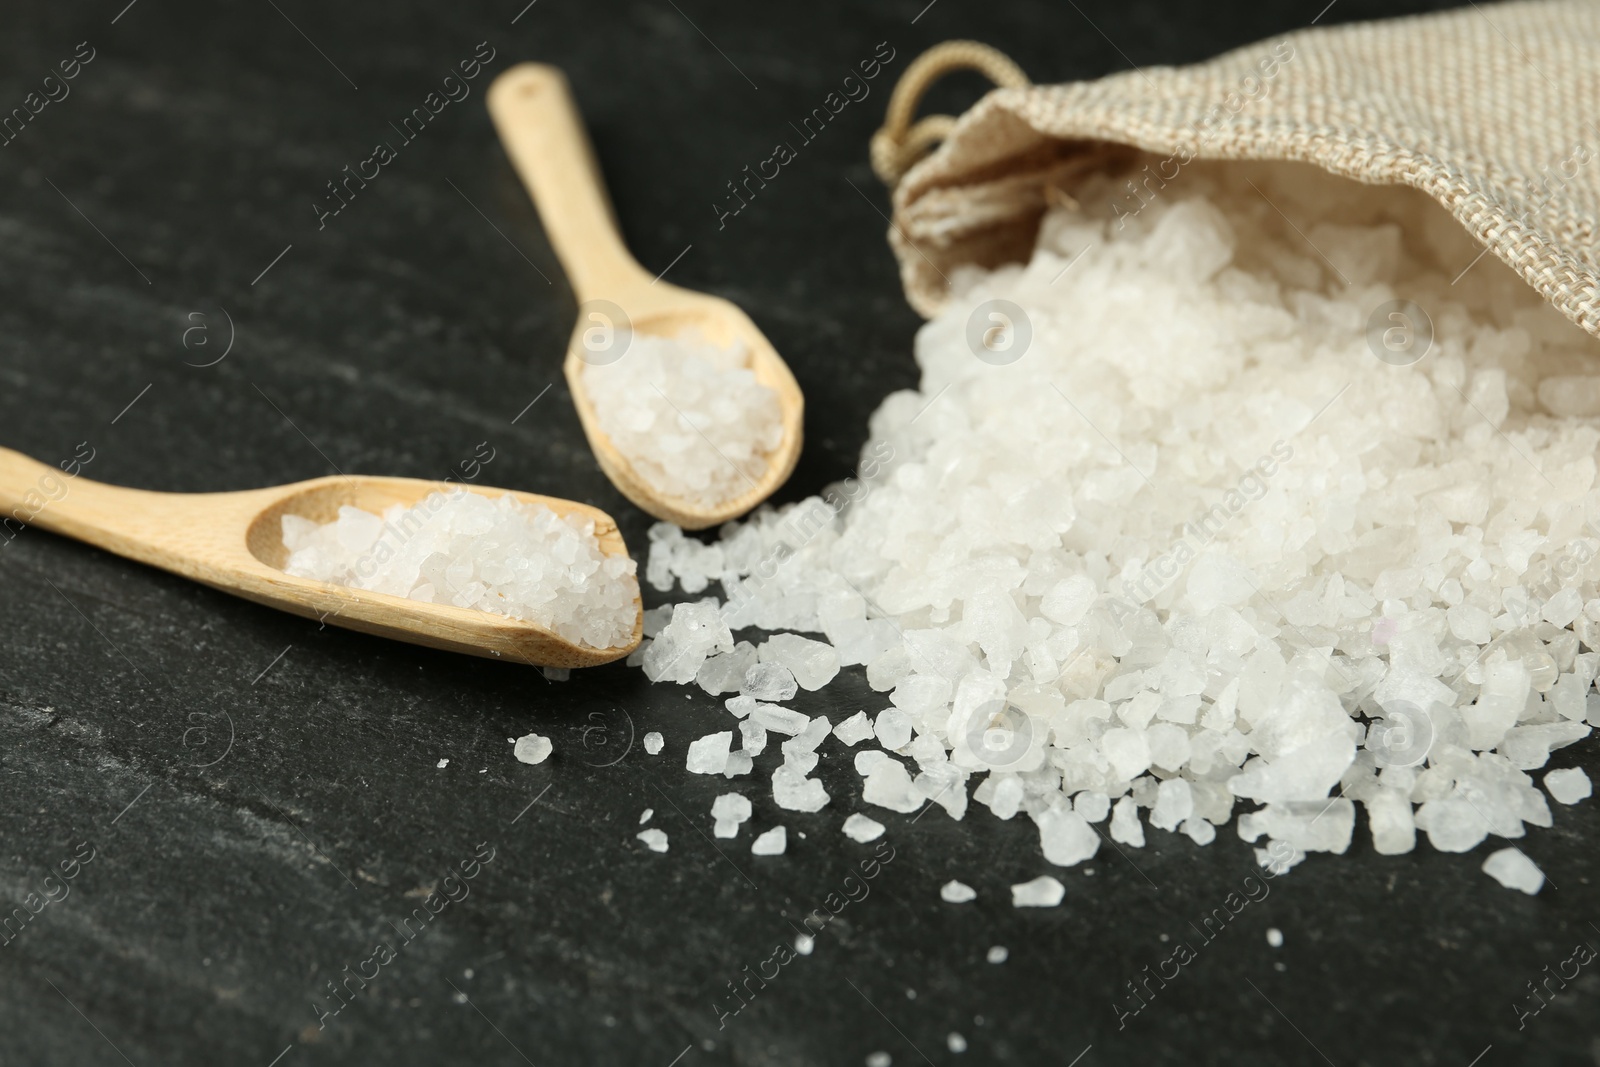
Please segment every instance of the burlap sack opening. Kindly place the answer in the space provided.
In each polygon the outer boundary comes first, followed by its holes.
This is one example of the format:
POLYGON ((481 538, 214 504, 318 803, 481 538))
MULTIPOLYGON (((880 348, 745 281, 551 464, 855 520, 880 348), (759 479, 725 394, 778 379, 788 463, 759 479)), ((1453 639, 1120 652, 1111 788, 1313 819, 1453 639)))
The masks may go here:
MULTIPOLYGON (((910 168, 894 189, 891 239, 910 303, 926 317, 937 312, 947 295, 947 275, 957 265, 993 266, 1027 260, 1041 215, 1087 173, 1148 159, 1178 182, 1189 159, 1303 161, 1357 182, 1411 186, 1442 205, 1493 255, 1499 257, 1579 327, 1600 338, 1600 4, 1593 0, 1544 0, 1468 7, 1453 12, 1331 28, 1312 28, 1237 50, 1188 68, 1143 68, 1089 82, 996 89, 955 121, 896 128, 896 104, 908 114, 925 83, 891 103, 890 123, 874 144, 874 164, 887 181, 938 135, 940 147, 910 168)), ((994 60, 954 64, 993 67, 991 77, 1008 80, 994 60)))

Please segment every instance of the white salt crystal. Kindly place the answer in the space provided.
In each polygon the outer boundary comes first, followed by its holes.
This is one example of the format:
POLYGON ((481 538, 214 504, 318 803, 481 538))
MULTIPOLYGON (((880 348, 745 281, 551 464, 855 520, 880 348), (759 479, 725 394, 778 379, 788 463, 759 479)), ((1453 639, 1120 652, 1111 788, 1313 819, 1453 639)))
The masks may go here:
POLYGON ((646 808, 641 814, 639 818, 639 825, 642 825, 648 822, 654 814, 653 808, 646 808))
POLYGON ((790 671, 800 687, 809 691, 820 689, 836 676, 840 668, 838 652, 830 646, 792 633, 782 633, 774 635, 757 648, 760 662, 781 664, 790 671))
POLYGON ((805 777, 786 764, 778 767, 772 774, 772 787, 774 800, 781 809, 814 813, 828 804, 829 797, 823 785, 819 780, 805 777))
POLYGON ((719 821, 730 821, 736 824, 746 821, 750 818, 753 810, 751 802, 739 793, 731 792, 716 796, 711 808, 712 817, 719 821))
POLYGON ((518 761, 529 764, 540 764, 550 756, 553 750, 553 745, 550 739, 536 733, 530 733, 517 739, 514 746, 513 755, 518 761))
POLYGON ((1070 807, 1054 806, 1035 815, 1042 851, 1046 860, 1060 866, 1073 866, 1094 856, 1100 844, 1100 836, 1084 818, 1070 807))
POLYGON ((797 934, 794 940, 794 948, 797 953, 803 956, 809 956, 813 952, 815 945, 815 939, 811 935, 803 934, 797 934))
POLYGON ((652 731, 646 734, 644 738, 644 747, 647 753, 651 755, 656 755, 660 753, 664 746, 664 737, 660 732, 652 731))
POLYGON ((921 807, 925 798, 915 789, 910 776, 902 764, 891 758, 885 758, 872 769, 863 783, 862 798, 864 802, 904 813, 912 812, 921 807))
POLYGON ((848 817, 843 825, 843 833, 855 841, 863 843, 875 840, 883 835, 886 829, 884 825, 861 813, 854 813, 848 817))
POLYGON ((777 705, 757 703, 749 713, 751 720, 759 723, 766 729, 789 736, 799 735, 811 722, 809 717, 801 713, 777 705))
POLYGON ((1517 889, 1529 895, 1538 894, 1545 881, 1544 873, 1522 851, 1514 847, 1507 847, 1492 853, 1482 865, 1482 870, 1506 888, 1517 889))
POLYGON ((1113 841, 1133 847, 1145 847, 1145 838, 1143 827, 1138 815, 1137 804, 1131 796, 1124 796, 1117 801, 1113 808, 1109 833, 1113 841))
POLYGON ((760 701, 776 702, 791 699, 797 693, 797 684, 793 675, 788 668, 776 663, 755 663, 748 667, 739 690, 742 695, 749 695, 760 701))
POLYGON ((1074 810, 1088 822, 1095 823, 1103 821, 1110 812, 1110 799, 1107 794, 1090 790, 1078 793, 1073 802, 1074 810))
POLYGON ((1395 789, 1383 788, 1364 799, 1375 851, 1383 856, 1408 853, 1414 849, 1416 827, 1412 804, 1407 794, 1395 789))
POLYGON ((971 887, 957 880, 951 880, 942 886, 940 892, 941 899, 949 903, 962 903, 969 902, 975 898, 977 894, 971 887))
POLYGON ((867 1056, 865 1060, 866 1067, 891 1067, 892 1061, 892 1056, 887 1052, 879 1050, 872 1053, 867 1056))
POLYGON ((1272 926, 1266 932, 1266 938, 1268 945, 1274 948, 1278 948, 1282 946, 1284 942, 1284 936, 1281 930, 1272 926))
POLYGON ((1161 782, 1158 788, 1157 801, 1150 814, 1149 819, 1151 825, 1167 831, 1175 831, 1181 823, 1188 819, 1193 810, 1193 801, 1190 783, 1179 777, 1161 782))
MULTIPOLYGON (((450 762, 448 758, 440 758, 436 765, 436 769, 443 769, 447 767, 450 762)), ((536 760, 529 760, 528 762, 539 762, 536 760)))
POLYGON ((1580 768, 1567 768, 1548 771, 1545 775, 1543 781, 1545 788, 1553 799, 1563 804, 1571 805, 1592 796, 1592 784, 1585 771, 1580 768))
POLYGON ((911 739, 912 729, 910 720, 901 710, 891 707, 880 712, 876 720, 874 731, 881 746, 887 750, 897 750, 909 743, 911 739))
POLYGON ((747 673, 756 663, 756 652, 754 646, 748 642, 738 642, 732 650, 710 656, 698 669, 695 680, 707 693, 714 696, 740 692, 747 673))
POLYGON ((862 710, 836 724, 833 730, 835 736, 847 746, 853 746, 873 736, 875 731, 872 722, 862 710))
POLYGON ((746 719, 740 722, 740 732, 743 752, 752 757, 758 755, 764 750, 767 743, 767 731, 759 722, 752 719, 746 719))
POLYGON ((961 1053, 966 1051, 968 1047, 968 1043, 964 1036, 958 1032, 952 1031, 947 1036, 947 1048, 953 1053, 961 1053))
POLYGON ((1064 897, 1065 887, 1061 882, 1049 875, 1042 875, 1030 881, 1011 886, 1013 907, 1053 907, 1059 905, 1064 897))
POLYGON ((721 774, 726 767, 731 746, 732 731, 722 731, 706 735, 692 742, 688 747, 686 761, 686 769, 692 773, 703 774, 721 774))
POLYGON ((1009 957, 1009 951, 1005 946, 995 945, 990 948, 986 955, 987 962, 991 964, 1000 964, 1005 962, 1009 957))
POLYGON ((777 826, 764 832, 756 837, 752 843, 751 852, 755 855, 782 855, 786 850, 787 839, 785 826, 777 826))
POLYGON ((652 852, 663 853, 668 852, 668 835, 663 831, 656 828, 650 828, 636 834, 637 839, 643 842, 652 852))
POLYGON ((731 752, 722 772, 725 778, 732 778, 750 773, 753 769, 754 764, 751 755, 740 750, 731 752))
POLYGON ((582 378, 599 427, 640 478, 659 493, 703 507, 713 507, 744 494, 766 474, 769 453, 781 442, 783 432, 777 393, 756 380, 742 344, 728 349, 716 347, 693 331, 670 339, 632 332, 623 324, 598 320, 584 335, 582 378))
POLYGON ((289 574, 389 595, 490 612, 535 623, 578 645, 608 649, 630 643, 638 613, 638 584, 634 562, 624 556, 607 556, 600 546, 593 521, 574 511, 563 518, 542 504, 524 502, 509 494, 495 498, 463 490, 431 493, 414 506, 392 505, 381 517, 345 505, 334 522, 310 528, 300 516, 284 516, 284 535, 295 540, 283 569, 289 574))

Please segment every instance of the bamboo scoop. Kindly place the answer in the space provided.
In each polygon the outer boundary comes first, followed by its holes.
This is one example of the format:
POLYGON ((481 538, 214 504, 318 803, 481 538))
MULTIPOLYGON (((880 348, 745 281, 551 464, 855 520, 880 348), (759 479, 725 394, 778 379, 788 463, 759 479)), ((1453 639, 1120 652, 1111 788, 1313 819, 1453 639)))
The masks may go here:
POLYGON ((566 271, 581 307, 563 368, 585 433, 604 472, 627 498, 652 515, 688 529, 703 529, 742 515, 770 496, 791 474, 801 447, 803 398, 789 368, 748 316, 728 300, 687 290, 653 278, 629 254, 620 235, 586 135, 563 73, 550 65, 522 64, 499 75, 488 92, 487 106, 507 152, 537 206, 547 234, 566 271), (750 354, 750 368, 759 382, 778 393, 784 439, 768 457, 768 469, 739 496, 712 508, 661 493, 644 481, 599 425, 582 379, 586 361, 602 362, 584 336, 590 330, 614 330, 629 323, 636 333, 669 337, 694 328, 720 347, 740 340, 750 354))
MULTIPOLYGON (((537 624, 479 610, 424 602, 292 576, 281 570, 289 555, 281 534, 281 516, 292 513, 324 524, 335 519, 341 504, 379 513, 392 504, 413 505, 435 490, 448 488, 442 483, 405 478, 333 476, 257 490, 196 494, 151 492, 108 485, 73 476, 0 447, 0 550, 26 524, 68 536, 267 606, 353 630, 435 648, 550 667, 585 667, 620 659, 638 647, 642 634, 642 605, 637 603, 633 635, 625 646, 602 649, 576 645, 537 624)), ((563 499, 513 492, 520 501, 545 505, 560 516, 575 512, 594 520, 597 540, 608 555, 628 554, 614 520, 598 509, 563 499)), ((495 498, 508 491, 462 485, 464 490, 495 498)))

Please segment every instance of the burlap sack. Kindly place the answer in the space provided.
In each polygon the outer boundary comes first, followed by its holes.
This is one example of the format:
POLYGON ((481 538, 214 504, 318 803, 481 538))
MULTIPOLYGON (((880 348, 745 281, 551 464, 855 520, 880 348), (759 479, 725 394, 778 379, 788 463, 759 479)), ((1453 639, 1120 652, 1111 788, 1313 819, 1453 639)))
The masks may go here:
POLYGON ((1143 68, 1084 83, 1031 87, 1002 56, 962 41, 908 69, 873 148, 874 166, 894 187, 892 241, 910 303, 923 315, 935 314, 946 294, 945 274, 957 264, 996 265, 1029 257, 1039 218, 1056 190, 1071 191, 1073 174, 1128 158, 1130 147, 1156 154, 1150 169, 1129 175, 1137 184, 1178 180, 1191 159, 1299 160, 1364 183, 1410 185, 1436 199, 1491 251, 1583 329, 1600 337, 1600 250, 1596 243, 1600 183, 1600 0, 1547 0, 1467 7, 1442 14, 1300 31, 1185 68, 1143 68), (1003 84, 958 119, 908 120, 927 81, 953 66, 978 66, 1003 84), (944 143, 901 176, 904 169, 940 136, 944 143))

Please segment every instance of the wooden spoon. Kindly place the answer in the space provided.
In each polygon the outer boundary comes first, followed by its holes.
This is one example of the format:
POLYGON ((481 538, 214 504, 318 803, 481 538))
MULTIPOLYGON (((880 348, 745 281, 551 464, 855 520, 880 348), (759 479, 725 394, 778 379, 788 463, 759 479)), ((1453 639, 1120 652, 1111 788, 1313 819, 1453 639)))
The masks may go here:
POLYGON ((728 300, 683 289, 652 277, 629 254, 620 235, 584 129, 564 75, 551 65, 521 64, 500 75, 488 90, 487 105, 506 151, 535 201, 546 231, 580 302, 579 316, 563 367, 584 431, 604 472, 627 498, 652 515, 688 529, 703 529, 742 515, 770 496, 791 474, 801 448, 803 397, 790 369, 747 315, 728 300), (767 470, 744 493, 713 508, 664 494, 646 483, 599 425, 581 375, 588 362, 607 362, 616 357, 593 340, 630 325, 635 332, 669 338, 693 328, 719 347, 743 341, 756 380, 778 393, 784 439, 768 457, 767 470))
MULTIPOLYGON (((292 576, 282 570, 289 553, 282 540, 281 516, 294 513, 322 524, 334 520, 343 504, 379 513, 392 504, 414 505, 431 492, 459 488, 493 498, 509 491, 404 478, 331 476, 275 487, 237 492, 190 494, 133 490, 76 477, 0 447, 0 551, 27 524, 68 536, 267 606, 353 630, 445 650, 561 668, 591 666, 625 657, 641 643, 643 606, 636 600, 634 630, 628 644, 603 650, 575 644, 536 624, 484 611, 430 603, 292 576)), ((522 502, 542 504, 560 515, 576 513, 594 520, 597 540, 608 555, 627 556, 627 549, 612 518, 596 508, 562 499, 512 492, 522 502)))

